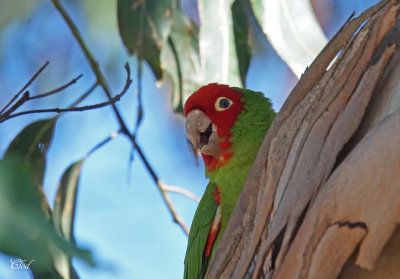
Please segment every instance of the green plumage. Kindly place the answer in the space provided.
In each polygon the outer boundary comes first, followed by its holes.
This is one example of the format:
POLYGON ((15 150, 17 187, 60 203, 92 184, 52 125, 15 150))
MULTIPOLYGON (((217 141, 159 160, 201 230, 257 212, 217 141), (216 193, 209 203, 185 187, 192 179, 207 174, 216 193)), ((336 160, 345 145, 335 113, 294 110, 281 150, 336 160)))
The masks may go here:
POLYGON ((199 204, 194 217, 189 237, 187 250, 185 260, 185 278, 201 278, 200 275, 206 270, 203 270, 207 265, 206 259, 203 258, 203 252, 209 231, 218 206, 215 202, 211 193, 216 190, 216 186, 214 183, 210 182, 207 187, 199 204))
POLYGON ((221 225, 219 233, 213 248, 210 260, 214 256, 218 242, 222 236, 256 156, 265 135, 275 115, 269 100, 261 93, 239 88, 232 88, 244 94, 240 101, 244 103, 244 109, 238 116, 237 120, 231 130, 232 134, 230 140, 232 144, 231 151, 233 154, 232 158, 223 166, 210 172, 206 168, 206 175, 210 181, 196 211, 191 227, 185 261, 185 279, 198 279, 203 278, 207 268, 208 261, 203 258, 203 252, 209 231, 218 205, 215 203, 213 193, 217 184, 221 194, 220 207, 221 205, 221 225))

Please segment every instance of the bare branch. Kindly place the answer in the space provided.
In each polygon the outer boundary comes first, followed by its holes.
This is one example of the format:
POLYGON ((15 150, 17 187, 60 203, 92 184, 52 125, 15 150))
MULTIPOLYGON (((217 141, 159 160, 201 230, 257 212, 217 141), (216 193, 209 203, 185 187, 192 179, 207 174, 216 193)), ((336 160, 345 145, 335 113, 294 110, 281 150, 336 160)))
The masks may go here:
MULTIPOLYGON (((6 118, 13 112, 17 109, 28 100, 29 100, 29 91, 25 91, 21 98, 5 112, 1 115, 0 113, 0 119, 5 118, 6 118)), ((18 95, 18 94, 14 96, 14 97, 18 95)))
POLYGON ((115 131, 110 134, 110 135, 95 146, 86 154, 86 158, 87 157, 94 152, 100 148, 113 139, 117 137, 120 133, 120 131, 115 131))
MULTIPOLYGON (((135 138, 129 131, 119 111, 114 103, 111 103, 114 113, 120 125, 120 132, 127 136, 135 148, 144 164, 153 180, 158 187, 163 197, 164 201, 170 212, 174 220, 185 232, 187 235, 189 230, 183 220, 179 215, 167 193, 163 190, 159 179, 140 147, 135 140, 135 138)), ((91 68, 97 79, 98 83, 102 88, 105 93, 110 100, 111 98, 111 92, 110 87, 107 82, 96 61, 86 45, 78 29, 64 8, 58 0, 51 0, 54 6, 64 19, 66 22, 74 37, 77 41, 85 56, 90 65, 91 68)))
POLYGON ((33 110, 29 110, 17 113, 10 115, 1 116, 0 119, 0 123, 12 118, 23 115, 37 113, 60 113, 76 111, 85 111, 99 108, 107 106, 119 101, 122 96, 125 92, 123 92, 123 94, 121 94, 117 95, 110 100, 100 103, 93 105, 82 106, 78 107, 60 108, 41 109, 33 110))
POLYGON ((68 83, 58 88, 52 90, 45 93, 44 93, 34 96, 29 97, 29 100, 46 97, 60 92, 61 91, 65 89, 71 85, 77 82, 83 75, 84 74, 80 74, 80 75, 73 79, 68 83))
POLYGON ((177 186, 169 185, 162 182, 161 181, 163 189, 168 192, 172 192, 180 194, 189 198, 197 202, 197 203, 200 202, 200 198, 196 195, 190 191, 184 188, 177 186))
POLYGON ((40 74, 49 64, 49 61, 46 61, 45 63, 34 75, 25 85, 9 102, 0 112, 0 115, 3 114, 3 113, 20 95, 23 92, 29 87, 32 83, 40 74))
POLYGON ((74 107, 76 106, 91 94, 98 85, 98 84, 97 80, 89 89, 76 100, 68 107, 74 107))
POLYGON ((143 115, 142 96, 142 72, 143 62, 141 61, 138 62, 137 81, 137 95, 138 107, 136 123, 136 127, 134 128, 133 135, 136 136, 140 125, 142 120, 143 115))
MULTIPOLYGON (((21 93, 22 91, 18 92, 2 110, 3 113, 0 113, 0 123, 6 120, 17 116, 31 113, 50 112, 56 112, 60 113, 65 111, 65 109, 61 109, 55 108, 56 109, 38 110, 34 110, 26 111, 12 115, 11 114, 20 107, 26 102, 34 99, 46 97, 60 92, 71 85, 75 83, 79 78, 83 76, 82 74, 68 83, 60 87, 45 93, 34 96, 30 96, 29 91, 25 91, 21 98, 17 102, 15 101, 21 93), (3 112, 11 103, 16 102, 7 111, 3 112)), ((31 79, 24 87, 26 89, 29 85, 47 64, 45 64, 31 79)), ((93 108, 88 108, 91 109, 93 108)))
POLYGON ((20 91, 16 94, 13 97, 5 107, 1 110, 0 115, 0 123, 6 120, 17 116, 31 113, 46 112, 62 112, 65 110, 56 108, 48 110, 35 110, 27 111, 19 113, 12 115, 11 114, 25 103, 29 101, 34 99, 46 97, 60 92, 76 82, 80 78, 83 76, 82 74, 72 80, 68 83, 60 87, 50 91, 34 96, 30 96, 29 91, 25 91, 21 98, 16 102, 17 98, 21 95, 24 90, 28 88, 31 84, 39 75, 45 68, 49 64, 48 60, 34 75, 20 91), (7 110, 8 106, 10 108, 7 110))
MULTIPOLYGON (((138 61, 137 78, 137 100, 138 104, 136 116, 136 124, 132 131, 133 138, 136 138, 143 116, 143 110, 141 94, 142 94, 142 68, 143 64, 142 61, 138 61)), ((132 165, 134 158, 135 149, 133 145, 132 148, 129 159, 129 167, 132 165)))
POLYGON ((162 181, 158 179, 157 182, 158 189, 159 189, 162 196, 172 215, 173 219, 174 222, 181 226, 181 227, 188 236, 189 233, 189 228, 186 224, 183 219, 179 214, 172 201, 166 190, 165 191, 163 183, 162 181))
POLYGON ((130 78, 130 70, 128 66, 125 67, 127 73, 127 77, 125 85, 122 91, 117 95, 113 97, 107 101, 93 105, 82 106, 78 107, 60 108, 41 109, 35 110, 29 110, 13 114, 9 114, 16 109, 26 101, 29 100, 29 93, 27 90, 25 93, 17 103, 10 108, 7 112, 0 116, 0 124, 6 120, 19 116, 28 114, 39 113, 47 113, 51 112, 56 113, 61 113, 75 111, 83 111, 95 109, 114 104, 115 102, 119 101, 122 96, 127 92, 132 81, 130 78))

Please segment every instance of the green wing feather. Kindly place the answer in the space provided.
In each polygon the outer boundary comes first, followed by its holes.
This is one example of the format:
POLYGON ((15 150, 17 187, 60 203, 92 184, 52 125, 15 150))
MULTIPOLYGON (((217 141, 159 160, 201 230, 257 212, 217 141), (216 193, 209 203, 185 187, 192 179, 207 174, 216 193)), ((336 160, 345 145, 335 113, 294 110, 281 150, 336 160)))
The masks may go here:
POLYGON ((216 190, 216 186, 214 183, 210 182, 207 187, 203 196, 198 206, 193 219, 188 241, 188 245, 184 262, 185 266, 184 277, 186 279, 195 279, 202 278, 203 274, 206 270, 208 260, 203 258, 203 251, 205 247, 208 235, 217 209, 218 205, 214 200, 214 196, 210 194, 216 190))

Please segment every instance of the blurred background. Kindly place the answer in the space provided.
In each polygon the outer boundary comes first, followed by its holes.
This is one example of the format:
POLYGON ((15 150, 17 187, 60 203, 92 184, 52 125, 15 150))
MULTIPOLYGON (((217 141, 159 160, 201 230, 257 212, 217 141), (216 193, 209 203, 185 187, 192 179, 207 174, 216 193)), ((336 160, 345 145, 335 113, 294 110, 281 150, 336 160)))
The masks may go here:
MULTIPOLYGON (((174 222, 148 172, 136 153, 130 164, 131 144, 125 137, 119 136, 93 153, 85 160, 80 177, 74 233, 78 246, 92 250, 98 266, 93 268, 78 260, 73 263, 81 278, 181 278, 183 273, 183 263, 188 237, 174 222)), ((27 103, 22 109, 62 107, 70 104, 95 82, 95 77, 65 22, 49 1, 41 0, 2 0, 0 4, 0 109, 21 88, 47 60, 50 64, 29 89, 33 94, 39 94, 67 83, 80 74, 84 74, 81 79, 60 94, 27 103)), ((142 94, 143 110, 143 120, 138 132, 137 141, 157 174, 165 183, 185 188, 201 197, 207 183, 201 158, 195 158, 186 140, 183 117, 172 110, 170 84, 157 82, 150 68, 145 64, 143 68, 142 94)), ((137 86, 136 74, 138 63, 135 57, 129 57, 118 32, 116 1, 104 0, 66 0, 62 2, 78 27, 115 93, 119 93, 124 85, 126 77, 123 65, 128 61, 132 70, 133 82, 128 92, 117 105, 130 129, 135 126, 137 114, 137 86)), ((65 169, 72 163, 82 158, 90 149, 119 128, 111 108, 105 108, 83 112, 64 113, 57 121, 54 137, 48 152, 44 186, 49 202, 53 204, 58 183, 65 169)), ((273 102, 275 111, 279 109, 297 81, 296 77, 276 53, 258 26, 254 32, 252 47, 253 53, 246 79, 246 88, 265 93, 273 102)), ((316 17, 328 39, 332 37, 354 10, 357 14, 380 1, 374 0, 312 0, 312 4, 316 17)), ((9 144, 22 128, 35 120, 49 118, 52 114, 35 114, 11 119, 0 124, 0 159, 4 154, 9 144)), ((173 203, 189 226, 198 203, 181 195, 171 193, 173 203)), ((10 257, 0 253, 0 278, 31 278, 28 271, 10 269, 10 257)), ((199 23, 197 0, 180 0, 183 10, 195 23, 199 23)), ((93 104, 106 100, 99 87, 83 104, 93 104)))

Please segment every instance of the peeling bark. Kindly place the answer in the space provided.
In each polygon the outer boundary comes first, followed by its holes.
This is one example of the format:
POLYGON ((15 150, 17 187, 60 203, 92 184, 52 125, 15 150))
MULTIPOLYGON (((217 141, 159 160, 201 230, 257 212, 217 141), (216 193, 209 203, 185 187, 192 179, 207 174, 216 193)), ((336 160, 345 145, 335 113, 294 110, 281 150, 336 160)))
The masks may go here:
POLYGON ((304 74, 290 95, 268 131, 227 228, 208 271, 207 278, 393 278, 400 273, 400 235, 400 230, 397 225, 400 221, 400 22, 399 15, 400 0, 384 0, 345 24, 328 44, 304 74), (329 64, 340 51, 339 56, 328 70, 329 64))

